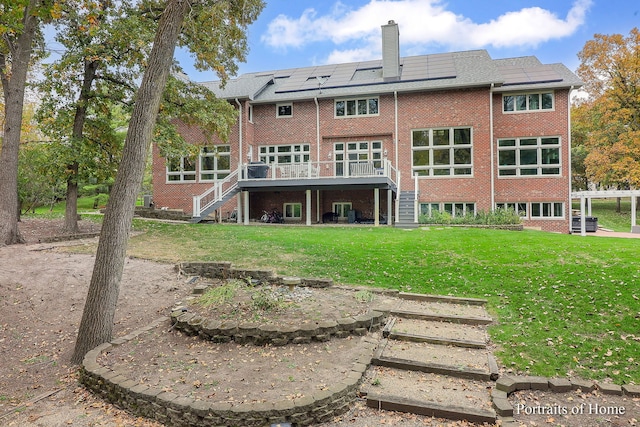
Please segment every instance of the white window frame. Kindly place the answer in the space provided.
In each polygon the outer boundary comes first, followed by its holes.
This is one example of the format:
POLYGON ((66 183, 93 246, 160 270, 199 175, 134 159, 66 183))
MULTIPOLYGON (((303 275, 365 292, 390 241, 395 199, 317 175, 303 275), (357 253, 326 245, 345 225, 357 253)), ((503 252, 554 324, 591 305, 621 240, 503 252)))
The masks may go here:
POLYGON ((344 219, 348 218, 348 212, 353 209, 352 208, 352 202, 336 202, 332 203, 332 211, 337 214, 339 219, 344 219))
POLYGON ((283 218, 286 220, 302 220, 302 203, 283 203, 283 218))
POLYGON ((293 103, 282 103, 280 104, 276 104, 276 117, 279 118, 289 118, 293 117, 293 103), (289 107, 289 114, 281 114, 281 108, 285 108, 283 107, 289 107))
POLYGON ((199 160, 199 174, 200 182, 212 182, 226 178, 231 172, 231 150, 230 145, 220 145, 214 146, 203 147, 200 153, 199 160), (214 169, 204 169, 204 161, 209 158, 213 158, 214 164, 214 169), (219 162, 221 158, 226 158, 229 168, 223 169, 219 169, 219 162), (205 178, 204 175, 213 175, 213 178, 205 178))
POLYGON ((261 145, 258 147, 259 155, 259 160, 269 164, 285 164, 306 163, 310 161, 311 157, 310 144, 306 143, 301 143, 299 144, 265 145, 261 145))
POLYGON ((253 105, 249 105, 247 111, 247 119, 249 123, 253 123, 253 105))
POLYGON ((184 156, 180 158, 179 166, 175 169, 173 171, 170 167, 173 159, 166 158, 166 183, 170 184, 177 183, 195 183, 197 178, 196 174, 197 166, 198 159, 194 159, 189 157, 184 156), (185 160, 193 164, 193 169, 185 169, 185 160), (171 179, 171 177, 176 177, 179 179, 171 179))
POLYGON ((539 220, 556 220, 565 219, 565 211, 566 211, 564 202, 530 202, 530 214, 529 218, 539 220), (557 214, 556 208, 561 210, 561 214, 557 214))
POLYGON ((511 209, 518 214, 520 218, 524 219, 528 218, 528 204, 524 202, 500 202, 496 204, 496 209, 511 209))
POLYGON ((467 211, 472 211, 473 215, 477 214, 476 202, 420 202, 420 214, 423 215, 431 216, 433 212, 448 212, 452 217, 463 216, 467 215, 467 211))
POLYGON ((512 178, 555 177, 562 176, 562 139, 558 136, 544 136, 540 137, 506 138, 501 138, 497 140, 498 163, 498 178, 512 178), (525 151, 532 151, 536 150, 536 164, 520 164, 525 151), (557 163, 543 163, 545 158, 544 153, 545 150, 557 150, 557 163), (501 153, 514 152, 515 164, 501 164, 501 153), (536 144, 524 143, 522 141, 531 141, 536 140, 536 144), (545 173, 546 170, 551 172, 557 168, 557 173, 545 173), (545 140, 557 140, 556 143, 545 142, 545 140), (514 145, 505 145, 512 141, 514 145), (534 170, 536 173, 529 173, 534 170))
POLYGON ((546 91, 544 92, 533 92, 511 93, 506 93, 502 95, 502 110, 504 114, 513 114, 537 112, 546 112, 555 111, 555 93, 552 91, 546 91), (550 96, 551 100, 551 106, 547 108, 543 108, 544 104, 544 96, 550 96), (512 109, 507 109, 508 99, 511 99, 511 103, 512 109), (537 105, 534 101, 536 96, 538 98, 537 105))
POLYGON ((457 126, 459 127, 437 128, 423 128, 411 130, 411 149, 412 147, 411 159, 412 173, 417 174, 421 177, 456 178, 466 178, 473 177, 473 159, 474 155, 473 146, 473 127, 467 126, 457 126), (457 164, 455 162, 455 154, 456 150, 468 150, 470 162, 457 164), (457 130, 469 130, 469 143, 456 143, 455 136, 457 130), (440 145, 435 141, 434 132, 449 131, 448 143, 440 145), (435 155, 442 151, 448 151, 449 160, 449 164, 435 164, 437 160, 435 155), (416 158, 418 153, 422 154, 423 152, 427 152, 428 158, 428 164, 415 165, 416 158), (428 141, 427 145, 417 145, 415 140, 417 131, 421 133, 424 138, 425 134, 428 141), (468 173, 462 173, 460 172, 468 171, 468 173))
POLYGON ((334 105, 334 118, 347 118, 369 116, 379 116, 380 104, 379 97, 368 97, 366 98, 344 98, 335 100, 334 105), (350 105, 353 105, 353 110, 350 110, 350 105), (376 105, 373 109, 372 101, 376 105))

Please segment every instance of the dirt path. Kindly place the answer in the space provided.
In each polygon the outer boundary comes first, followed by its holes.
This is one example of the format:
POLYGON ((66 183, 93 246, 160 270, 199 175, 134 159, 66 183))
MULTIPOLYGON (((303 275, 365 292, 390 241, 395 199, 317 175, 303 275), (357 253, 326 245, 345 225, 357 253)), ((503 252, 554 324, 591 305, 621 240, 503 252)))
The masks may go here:
MULTIPOLYGON (((60 234, 61 221, 24 219, 20 227, 28 244, 0 248, 0 360, 0 426, 43 426, 114 427, 129 426, 162 427, 157 422, 135 417, 95 397, 78 384, 75 367, 69 365, 94 263, 93 255, 70 254, 56 249, 60 246, 89 244, 96 241, 71 241, 60 243, 37 243, 43 238, 60 234)), ((161 264, 138 259, 127 259, 116 313, 115 336, 121 336, 169 312, 170 307, 192 291, 187 278, 178 276, 172 265, 161 264)), ((362 427, 383 424, 413 426, 443 425, 466 426, 471 424, 438 420, 404 414, 380 413, 365 406, 360 402, 350 411, 323 427, 345 426, 362 427)), ((81 221, 81 232, 96 232, 100 227, 91 222, 81 221)), ((317 355, 312 362, 321 358, 317 355)), ((236 357, 231 353, 227 358, 236 357)))

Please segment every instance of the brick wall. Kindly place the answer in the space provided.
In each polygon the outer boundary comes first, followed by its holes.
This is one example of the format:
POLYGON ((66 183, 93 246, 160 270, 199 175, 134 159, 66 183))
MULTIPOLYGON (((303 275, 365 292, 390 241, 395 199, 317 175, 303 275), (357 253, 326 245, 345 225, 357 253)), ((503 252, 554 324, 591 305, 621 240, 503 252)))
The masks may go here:
MULTIPOLYGON (((451 177, 418 177, 420 202, 459 202, 476 203, 476 210, 491 211, 492 173, 495 202, 565 202, 565 219, 527 221, 525 225, 551 231, 568 232, 570 224, 569 179, 568 90, 555 91, 555 110, 532 113, 502 114, 502 94, 491 95, 488 88, 462 90, 447 90, 424 93, 402 93, 397 96, 398 107, 397 166, 402 172, 401 190, 413 190, 414 184, 411 168, 412 157, 411 134, 414 129, 471 126, 473 134, 473 172, 471 176, 451 177), (500 178, 497 174, 497 145, 493 147, 493 171, 491 159, 492 147, 500 137, 560 136, 562 177, 500 178), (493 107, 493 142, 491 138, 490 119, 493 107)), ((311 145, 310 156, 312 160, 328 161, 336 142, 381 141, 388 159, 395 163, 396 147, 394 142, 395 122, 395 96, 382 94, 379 98, 379 115, 343 118, 334 117, 334 99, 318 99, 318 111, 314 100, 293 102, 292 117, 277 117, 275 104, 253 106, 253 122, 248 121, 248 104, 243 102, 243 153, 239 152, 239 126, 235 126, 230 138, 232 152, 231 166, 234 170, 240 161, 245 162, 250 149, 253 153, 252 160, 258 160, 259 145, 307 143, 311 145), (316 145, 318 115, 320 126, 320 147, 316 145)), ((212 183, 167 183, 165 163, 154 146, 153 184, 156 207, 165 206, 191 212, 193 195, 202 194, 212 183)), ((318 211, 316 191, 312 195, 312 222, 322 220, 315 214, 332 211, 332 202, 352 202, 353 208, 361 211, 364 217, 373 217, 373 190, 353 190, 321 191, 318 211)), ((283 203, 301 203, 306 210, 304 191, 252 193, 250 201, 250 218, 259 218, 264 210, 276 209, 282 213, 283 203)), ((204 134, 181 124, 180 131, 189 141, 204 142, 204 134)), ((380 191, 380 206, 386 216, 386 191, 380 191)), ((236 206, 235 198, 223 208, 223 212, 231 212, 236 206)))

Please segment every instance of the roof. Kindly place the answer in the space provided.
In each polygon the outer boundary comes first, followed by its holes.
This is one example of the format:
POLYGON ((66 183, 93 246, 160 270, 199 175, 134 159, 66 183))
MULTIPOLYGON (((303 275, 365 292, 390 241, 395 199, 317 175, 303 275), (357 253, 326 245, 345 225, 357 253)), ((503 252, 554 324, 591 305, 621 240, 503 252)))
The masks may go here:
POLYGON ((382 76, 382 60, 367 61, 279 70, 244 74, 228 81, 223 88, 218 81, 202 83, 219 97, 226 99, 248 99, 256 103, 272 103, 316 98, 332 98, 373 94, 487 87, 493 86, 499 91, 513 91, 581 87, 583 82, 562 64, 543 64, 534 56, 493 60, 485 49, 468 51, 406 57, 400 58, 401 72, 399 79, 385 80, 382 76))

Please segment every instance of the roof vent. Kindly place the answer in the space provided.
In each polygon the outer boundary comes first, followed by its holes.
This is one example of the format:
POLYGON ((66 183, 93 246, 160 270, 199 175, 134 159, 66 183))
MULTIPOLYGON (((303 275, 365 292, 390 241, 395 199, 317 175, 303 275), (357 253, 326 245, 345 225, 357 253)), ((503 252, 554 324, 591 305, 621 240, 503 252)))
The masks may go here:
POLYGON ((383 75, 383 80, 388 81, 399 80, 400 76, 400 64, 399 41, 399 29, 394 20, 389 20, 387 25, 382 25, 382 53, 383 75))

